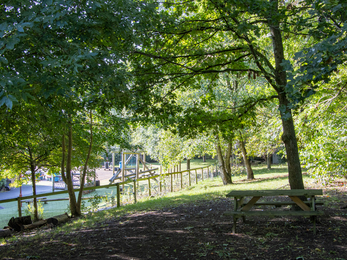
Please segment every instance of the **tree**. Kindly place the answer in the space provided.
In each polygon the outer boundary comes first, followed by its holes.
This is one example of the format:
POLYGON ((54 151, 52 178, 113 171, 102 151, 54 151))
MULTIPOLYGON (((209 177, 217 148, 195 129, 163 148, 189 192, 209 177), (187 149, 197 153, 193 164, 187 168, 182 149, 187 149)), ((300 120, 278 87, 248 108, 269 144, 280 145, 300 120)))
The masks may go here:
POLYGON ((244 138, 245 135, 240 131, 239 132, 238 136, 239 140, 239 144, 241 151, 243 159, 244 164, 246 169, 247 174, 247 178, 248 180, 252 180, 254 179, 254 175, 250 162, 247 152, 246 147, 246 142, 244 138))
POLYGON ((281 143, 281 124, 279 116, 277 112, 277 105, 273 103, 266 106, 259 107, 256 112, 256 116, 251 127, 249 129, 249 136, 247 144, 246 143, 247 150, 251 156, 265 157, 267 161, 267 168, 271 170, 271 164, 272 154, 280 147, 281 143))
MULTIPOLYGON (((11 110, 5 107, 0 108, 1 112, 0 121, 1 130, 0 149, 0 163, 3 167, 3 171, 0 172, 1 176, 8 174, 6 177, 12 178, 23 177, 27 181, 32 180, 32 189, 33 195, 36 195, 36 180, 39 171, 52 167, 57 166, 52 157, 52 153, 59 148, 59 144, 57 137, 54 133, 55 128, 46 125, 51 115, 46 113, 43 107, 38 104, 31 104, 25 103, 15 107, 11 110), (30 174, 26 175, 28 171, 30 174)), ((37 203, 36 197, 34 200, 34 221, 38 220, 37 203)))
POLYGON ((208 135, 199 135, 194 138, 182 137, 177 134, 174 134, 172 130, 165 130, 153 125, 146 127, 140 125, 133 131, 132 138, 133 138, 132 143, 134 146, 138 146, 153 158, 159 161, 166 169, 176 166, 186 158, 189 165, 189 161, 196 156, 201 156, 204 154, 212 154, 214 150, 210 150, 213 145, 208 135))
MULTIPOLYGON (((153 111, 158 115, 164 115, 159 111, 168 111, 173 105, 177 89, 188 88, 198 88, 201 77, 208 78, 213 82, 222 74, 248 74, 255 77, 260 76, 264 78, 272 89, 262 100, 271 99, 276 96, 281 117, 283 134, 282 139, 285 145, 287 155, 290 187, 295 190, 304 188, 295 131, 292 114, 292 110, 295 106, 294 96, 299 96, 303 100, 315 92, 307 91, 307 85, 301 84, 296 85, 292 77, 288 82, 286 61, 294 65, 294 60, 288 55, 304 49, 318 41, 307 37, 316 33, 322 28, 319 22, 319 17, 310 14, 317 11, 316 5, 322 4, 322 1, 303 1, 299 3, 292 1, 281 2, 276 0, 264 1, 230 1, 208 0, 206 1, 172 1, 163 3, 162 17, 168 17, 166 21, 161 21, 156 32, 149 38, 149 42, 136 52, 138 65, 134 65, 139 80, 137 84, 142 91, 146 90, 154 96, 156 101, 162 100, 161 106, 156 105, 153 111), (301 41, 300 46, 288 44, 294 41, 301 41)), ((244 107, 251 106, 254 102, 259 104, 259 100, 245 100, 244 107)), ((147 98, 146 107, 151 99, 147 98)))
MULTIPOLYGON (((76 200, 71 183, 72 157, 74 147, 79 139, 73 135, 85 136, 88 132, 87 143, 88 147, 83 169, 85 175, 92 150, 95 129, 93 124, 95 115, 105 116, 105 122, 99 123, 111 129, 123 129, 124 121, 115 116, 111 115, 114 108, 119 114, 132 101, 133 97, 129 84, 129 77, 127 59, 129 54, 146 35, 136 34, 147 22, 147 16, 154 7, 150 4, 146 4, 129 0, 100 2, 94 1, 36 1, 27 0, 23 1, 6 1, 0 4, 1 12, 0 39, 0 106, 10 109, 22 102, 31 104, 39 100, 57 117, 48 123, 62 129, 60 138, 62 147, 61 164, 63 179, 67 182, 69 190, 71 211, 73 215, 80 215, 80 197, 76 200), (84 124, 88 122, 86 130, 84 124)), ((123 139, 121 134, 118 139, 123 139)), ((83 190, 83 178, 81 189, 83 190)))
POLYGON ((232 176, 230 158, 232 154, 232 139, 230 136, 228 141, 224 142, 221 141, 223 141, 219 135, 217 135, 216 138, 216 144, 215 142, 218 161, 218 165, 220 170, 222 174, 221 173, 222 180, 224 185, 231 184, 232 184, 232 176), (224 149, 225 153, 222 153, 224 149))
POLYGON ((115 107, 119 104, 122 108, 125 103, 130 101, 127 77, 128 77, 126 60, 129 54, 144 35, 134 35, 146 22, 146 15, 152 10, 152 6, 129 0, 101 2, 62 1, 58 0, 48 1, 38 1, 26 0, 24 1, 4 1, 0 4, 2 20, 0 27, 1 40, 0 45, 0 69, 1 73, 0 106, 5 105, 10 108, 16 100, 22 99, 26 100, 35 94, 46 98, 53 95, 64 95, 66 90, 70 89, 72 85, 76 86, 76 91, 83 91, 91 87, 95 88, 94 95, 105 95, 115 107), (83 84, 87 81, 88 85, 83 84))

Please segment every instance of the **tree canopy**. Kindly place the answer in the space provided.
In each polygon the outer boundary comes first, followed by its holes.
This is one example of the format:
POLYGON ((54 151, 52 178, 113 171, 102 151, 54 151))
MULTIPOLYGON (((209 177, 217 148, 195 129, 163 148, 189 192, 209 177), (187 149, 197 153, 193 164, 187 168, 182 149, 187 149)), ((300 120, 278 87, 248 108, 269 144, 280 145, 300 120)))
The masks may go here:
MULTIPOLYGON (((153 155, 169 165, 207 150, 206 144, 215 143, 216 153, 231 155, 233 138, 238 135, 243 145, 244 136, 254 134, 249 144, 256 142, 263 143, 251 154, 259 154, 278 146, 279 134, 285 146, 288 163, 290 188, 304 188, 299 151, 303 151, 301 158, 307 166, 325 165, 322 161, 313 163, 309 151, 312 147, 311 137, 327 143, 338 136, 340 141, 344 141, 344 132, 337 127, 343 120, 345 107, 329 101, 344 100, 346 49, 346 2, 341 0, 310 0, 298 1, 254 0, 144 1, 138 0, 98 1, 52 0, 3 1, 0 5, 0 102, 2 143, 8 145, 17 142, 17 148, 27 144, 29 135, 25 135, 25 130, 32 129, 32 145, 45 141, 53 142, 36 149, 48 148, 47 160, 59 164, 62 172, 68 175, 73 165, 82 164, 86 170, 90 158, 97 155, 104 143, 128 146, 130 123, 146 122, 153 126, 138 129, 140 133, 152 136, 147 140, 138 137, 137 143, 149 149, 153 155), (326 119, 319 122, 314 106, 321 106, 319 110, 339 115, 341 121, 326 119), (83 147, 85 158, 78 156, 76 162, 72 161, 73 146, 83 147), (309 138, 304 126, 313 126, 316 122, 320 133, 311 133, 309 138), (165 154, 154 151, 154 147, 173 148, 165 154), (312 123, 307 123, 304 115, 315 118, 312 123), (28 126, 27 121, 35 120, 35 114, 40 120, 28 126), (329 125, 329 135, 323 133, 329 125), (339 94, 335 98, 336 84, 339 94), (279 120, 283 126, 279 132, 279 120), (277 108, 278 116, 273 115, 277 108)), ((333 159, 337 163, 344 161, 335 153, 333 159)), ((331 147, 325 151, 325 156, 332 151, 331 147)))

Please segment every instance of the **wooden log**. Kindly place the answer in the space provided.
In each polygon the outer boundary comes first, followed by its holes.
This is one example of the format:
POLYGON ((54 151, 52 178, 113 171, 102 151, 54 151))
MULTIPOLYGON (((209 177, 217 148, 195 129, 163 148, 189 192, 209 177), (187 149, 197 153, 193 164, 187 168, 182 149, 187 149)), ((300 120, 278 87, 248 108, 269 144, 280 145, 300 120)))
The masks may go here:
POLYGON ((47 221, 48 224, 58 225, 58 224, 66 222, 69 220, 69 217, 67 213, 64 213, 64 214, 52 217, 53 218, 48 218, 47 221))
POLYGON ((0 229, 0 238, 8 237, 12 235, 12 231, 9 229, 0 229))
POLYGON ((23 230, 28 230, 37 228, 42 226, 46 224, 47 224, 47 220, 42 220, 38 221, 28 225, 25 225, 23 226, 23 230))
POLYGON ((13 218, 15 217, 13 217, 9 220, 8 225, 8 226, 12 228, 16 231, 22 231, 24 225, 27 225, 32 223, 31 216, 26 216, 22 217, 13 218))

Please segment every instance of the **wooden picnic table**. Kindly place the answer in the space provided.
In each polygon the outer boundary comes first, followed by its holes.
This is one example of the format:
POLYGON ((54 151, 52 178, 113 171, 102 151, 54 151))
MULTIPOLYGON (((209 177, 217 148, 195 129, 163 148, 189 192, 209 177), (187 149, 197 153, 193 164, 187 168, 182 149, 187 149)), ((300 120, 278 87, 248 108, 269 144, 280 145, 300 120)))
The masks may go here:
POLYGON ((224 214, 233 216, 233 232, 235 234, 237 218, 242 217, 244 221, 246 216, 295 216, 309 216, 313 219, 314 233, 316 235, 316 217, 319 215, 323 215, 324 213, 316 210, 316 195, 323 195, 323 191, 319 189, 306 190, 304 189, 294 189, 292 190, 240 190, 232 191, 225 196, 228 197, 233 197, 235 201, 234 206, 234 211, 227 212, 224 214), (280 206, 297 205, 302 209, 301 211, 285 210, 272 210, 252 211, 251 209, 255 206, 262 206, 265 205, 272 205, 277 207, 280 206), (279 197, 284 197, 282 196, 292 199, 289 201, 277 201, 279 197), (263 202, 257 202, 263 197, 267 197, 267 201, 263 202), (245 202, 245 197, 252 197, 249 201, 245 202), (304 200, 300 199, 302 198, 307 198, 304 200))

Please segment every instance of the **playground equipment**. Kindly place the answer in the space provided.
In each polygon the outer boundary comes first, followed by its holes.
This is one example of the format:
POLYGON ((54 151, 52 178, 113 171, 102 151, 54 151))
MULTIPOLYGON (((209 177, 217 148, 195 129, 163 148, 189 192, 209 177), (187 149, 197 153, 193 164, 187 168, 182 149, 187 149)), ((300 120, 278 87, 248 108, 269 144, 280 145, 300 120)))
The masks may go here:
MULTIPOLYGON (((67 186, 65 182, 64 182, 60 173, 53 173, 55 174, 50 175, 47 176, 47 180, 52 182, 52 192, 54 192, 57 190, 66 190, 67 188, 67 186), (54 178, 52 180, 52 175, 53 175, 54 178)), ((80 188, 80 172, 71 172, 72 183, 74 188, 80 188)), ((97 181, 96 180, 94 176, 94 181, 89 179, 89 182, 87 176, 86 178, 84 186, 84 187, 88 187, 97 185, 97 181)), ((100 185, 100 181, 98 181, 98 185, 100 185)))
MULTIPOLYGON (((115 167, 112 167, 113 171, 113 176, 109 179, 110 184, 117 180, 124 181, 128 179, 136 179, 147 176, 152 176, 159 175, 158 168, 154 168, 150 169, 145 162, 145 154, 142 152, 122 151, 121 156, 121 162, 119 163, 119 167, 115 173, 115 167), (129 167, 129 162, 135 158, 135 165, 129 167), (140 170, 140 161, 143 166, 143 170, 140 170)), ((115 166, 115 152, 112 152, 112 165, 115 166)))

